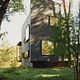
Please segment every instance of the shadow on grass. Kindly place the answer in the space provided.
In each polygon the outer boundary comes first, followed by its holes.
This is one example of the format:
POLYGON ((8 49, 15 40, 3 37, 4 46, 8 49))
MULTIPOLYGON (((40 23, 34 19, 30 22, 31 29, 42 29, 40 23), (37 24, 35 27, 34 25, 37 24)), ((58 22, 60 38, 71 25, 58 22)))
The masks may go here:
POLYGON ((0 80, 5 80, 8 79, 4 76, 0 74, 0 80))

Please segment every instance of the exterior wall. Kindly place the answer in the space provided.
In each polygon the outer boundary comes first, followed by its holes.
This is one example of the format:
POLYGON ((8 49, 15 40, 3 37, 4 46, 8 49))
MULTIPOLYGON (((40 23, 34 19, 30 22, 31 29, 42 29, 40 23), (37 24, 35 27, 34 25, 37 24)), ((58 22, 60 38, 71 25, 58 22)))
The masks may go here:
POLYGON ((57 60, 57 57, 51 56, 42 56, 41 53, 42 52, 41 49, 41 40, 48 40, 49 38, 49 33, 50 35, 49 28, 49 16, 54 16, 53 13, 54 13, 53 10, 52 2, 49 0, 47 0, 43 2, 41 1, 37 1, 36 3, 32 3, 31 8, 31 59, 32 63, 34 61, 52 61, 50 60, 54 61, 52 60, 57 60))
MULTIPOLYGON (((30 63, 29 58, 24 59, 24 54, 26 50, 27 52, 30 48, 30 41, 25 42, 26 34, 26 28, 29 27, 30 21, 30 16, 27 16, 26 20, 22 28, 22 65, 24 66, 29 65, 29 61, 30 63)), ((28 33, 28 35, 29 35, 29 34, 28 33)))
POLYGON ((22 27, 22 65, 25 66, 30 65, 30 57, 25 58, 24 55, 26 51, 29 51, 29 54, 27 55, 30 55, 30 33, 31 32, 27 33, 26 32, 27 27, 29 32, 31 23, 30 18, 30 9, 31 0, 28 0, 27 3, 28 3, 27 7, 29 8, 28 10, 26 19, 22 27), (29 39, 27 41, 26 38, 29 34, 29 39))

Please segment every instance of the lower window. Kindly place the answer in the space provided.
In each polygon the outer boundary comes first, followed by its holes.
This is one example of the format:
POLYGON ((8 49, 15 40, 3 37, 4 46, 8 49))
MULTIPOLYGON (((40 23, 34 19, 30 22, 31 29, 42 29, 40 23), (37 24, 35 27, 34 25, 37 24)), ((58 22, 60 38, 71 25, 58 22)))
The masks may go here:
POLYGON ((54 47, 52 42, 47 40, 42 40, 42 55, 53 55, 54 53, 54 47))
POLYGON ((29 51, 25 51, 24 54, 24 58, 28 58, 29 56, 29 51))

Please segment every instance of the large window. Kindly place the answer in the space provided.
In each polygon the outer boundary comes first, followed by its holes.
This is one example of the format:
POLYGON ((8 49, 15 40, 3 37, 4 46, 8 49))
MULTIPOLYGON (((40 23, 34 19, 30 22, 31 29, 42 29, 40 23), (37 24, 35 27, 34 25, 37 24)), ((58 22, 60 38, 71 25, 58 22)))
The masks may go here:
POLYGON ((53 43, 47 40, 45 41, 46 40, 42 40, 42 55, 53 55, 54 53, 54 48, 53 43))

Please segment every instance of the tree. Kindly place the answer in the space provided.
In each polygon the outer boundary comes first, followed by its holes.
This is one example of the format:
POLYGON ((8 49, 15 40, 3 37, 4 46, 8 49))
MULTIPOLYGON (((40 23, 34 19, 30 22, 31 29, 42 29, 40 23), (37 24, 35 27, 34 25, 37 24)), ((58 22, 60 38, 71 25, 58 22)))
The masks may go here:
POLYGON ((23 11, 24 10, 24 7, 22 3, 22 0, 0 0, 0 28, 1 28, 1 24, 4 17, 4 15, 5 15, 8 21, 8 16, 13 13, 18 12, 18 11, 23 11), (5 14, 6 14, 6 15, 5 14))
MULTIPOLYGON (((72 36, 71 36, 71 48, 72 48, 72 52, 75 58, 74 59, 75 59, 75 65, 74 66, 75 66, 75 74, 76 74, 76 80, 78 80, 78 78, 79 76, 78 76, 78 73, 79 73, 79 54, 80 54, 80 22, 79 19, 80 17, 79 16, 71 17, 71 22, 70 22, 71 23, 70 25, 72 30, 71 32, 72 33, 72 36)), ((79 12, 80 13, 80 12, 79 12)), ((80 15, 80 14, 79 15, 80 15)))
POLYGON ((58 56, 62 56, 62 61, 64 61, 64 56, 67 56, 70 61, 70 51, 69 38, 69 33, 68 26, 69 28, 69 23, 67 23, 68 21, 67 17, 63 18, 65 17, 60 17, 59 20, 58 24, 54 24, 54 26, 51 26, 50 29, 51 34, 50 35, 50 40, 53 42, 54 46, 54 50, 55 54, 60 55, 58 56))
POLYGON ((3 40, 5 36, 8 32, 2 32, 4 33, 0 33, 0 39, 3 40))
MULTIPOLYGON (((70 53, 69 55, 70 51, 70 41, 69 34, 70 36, 69 25, 69 20, 70 12, 71 0, 70 0, 69 5, 69 10, 67 15, 66 9, 65 0, 61 0, 63 1, 64 12, 65 16, 66 17, 60 16, 57 18, 59 19, 57 24, 55 23, 53 27, 50 27, 50 31, 51 33, 50 38, 54 44, 54 46, 55 50, 54 48, 55 52, 59 55, 62 55, 62 60, 64 60, 64 57, 65 55, 68 56, 68 57, 70 61, 70 53), (61 47, 62 47, 62 48, 61 49, 61 47)), ((60 14, 59 13, 59 15, 60 15, 60 14)))
POLYGON ((16 47, 14 46, 9 47, 9 44, 8 41, 5 40, 5 41, 3 41, 3 43, 0 45, 0 65, 2 65, 3 63, 8 63, 12 67, 14 66, 14 67, 16 66, 17 60, 16 60, 16 47), (2 63, 2 64, 1 63, 2 63))
MULTIPOLYGON (((62 15, 59 19, 59 23, 54 25, 55 26, 51 26, 50 31, 51 32, 50 39, 53 40, 53 43, 57 44, 53 47, 55 47, 55 53, 59 55, 60 57, 60 54, 63 58, 66 54, 67 55, 69 60, 70 60, 70 55, 73 54, 75 59, 75 69, 76 75, 75 73, 76 77, 76 80, 78 80, 78 76, 79 78, 78 74, 79 70, 78 71, 79 66, 78 68, 79 64, 78 66, 79 62, 78 64, 78 59, 80 51, 80 29, 79 25, 80 27, 80 22, 78 18, 80 17, 76 16, 75 17, 72 15, 70 15, 70 11, 71 7, 70 9, 71 4, 71 0, 70 0, 69 5, 69 11, 67 15, 65 8, 65 3, 64 5, 65 17, 62 17, 62 15), (72 21, 71 19, 72 17, 72 21)), ((66 0, 63 0, 63 4, 64 2, 66 0)))

